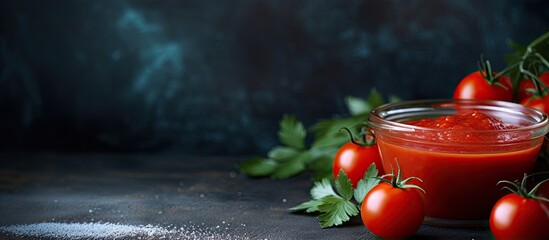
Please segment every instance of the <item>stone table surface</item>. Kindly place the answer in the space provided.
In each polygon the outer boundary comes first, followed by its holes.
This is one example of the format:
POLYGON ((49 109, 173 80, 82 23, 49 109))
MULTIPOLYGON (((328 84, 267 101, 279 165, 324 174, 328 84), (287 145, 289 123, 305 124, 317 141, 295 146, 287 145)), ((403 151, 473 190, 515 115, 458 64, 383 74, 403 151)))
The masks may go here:
MULTIPOLYGON (((311 179, 304 175, 285 180, 257 179, 244 176, 236 170, 235 164, 247 157, 193 156, 169 154, 0 154, 0 239, 222 239, 377 239, 361 223, 357 216, 344 226, 327 229, 321 229, 314 215, 290 213, 287 209, 309 199, 309 190, 312 185, 311 179)), ((492 238, 488 228, 448 228, 423 225, 411 239, 485 239, 492 238)))

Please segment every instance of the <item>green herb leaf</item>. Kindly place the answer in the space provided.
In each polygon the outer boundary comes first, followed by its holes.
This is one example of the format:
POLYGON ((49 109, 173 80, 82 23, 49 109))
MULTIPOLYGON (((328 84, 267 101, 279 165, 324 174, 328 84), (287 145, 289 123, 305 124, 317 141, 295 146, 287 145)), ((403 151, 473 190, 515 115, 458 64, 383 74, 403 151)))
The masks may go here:
POLYGON ((323 203, 322 202, 321 200, 310 200, 306 202, 304 202, 298 205, 288 209, 290 211, 301 211, 305 210, 308 213, 319 211, 318 206, 319 206, 323 203))
POLYGON ((241 172, 247 175, 252 176, 260 177, 264 176, 268 176, 273 173, 276 168, 278 167, 278 163, 275 161, 271 159, 265 159, 260 157, 256 157, 249 160, 238 163, 238 167, 241 172))
POLYGON ((391 103, 399 102, 403 100, 397 96, 393 95, 391 95, 388 97, 388 101, 391 103))
POLYGON ((368 118, 365 116, 356 116, 349 118, 333 118, 335 119, 321 121, 316 124, 312 126, 310 130, 314 132, 314 141, 312 145, 313 148, 328 147, 339 147, 341 146, 350 140, 347 134, 340 133, 339 130, 344 127, 348 128, 352 131, 354 135, 358 134, 359 130, 359 126, 368 118))
POLYGON ((327 179, 322 179, 321 181, 317 182, 315 182, 313 187, 311 188, 310 193, 313 199, 317 200, 325 197, 330 195, 335 196, 337 195, 333 189, 329 180, 327 179))
POLYGON ((360 98, 349 96, 345 98, 345 102, 347 107, 349 111, 352 116, 365 115, 369 114, 372 109, 383 104, 384 100, 383 96, 373 87, 370 92, 367 100, 360 98))
POLYGON ((285 179, 290 177, 295 176, 302 172, 305 168, 305 164, 301 161, 295 159, 291 161, 287 161, 279 163, 277 168, 273 171, 271 177, 275 179, 285 179))
POLYGON ((289 115, 285 115, 280 123, 280 129, 278 133, 279 138, 280 142, 288 146, 293 147, 298 149, 302 149, 305 147, 305 143, 306 131, 302 123, 303 122, 298 121, 295 117, 289 115))
POLYGON ((345 99, 345 103, 351 115, 354 116, 360 115, 367 114, 372 110, 372 108, 368 101, 364 100, 365 99, 349 96, 348 95, 345 99))
POLYGON ((342 170, 341 170, 335 183, 335 187, 338 193, 334 189, 328 179, 322 179, 321 181, 315 182, 311 190, 312 200, 307 201, 289 209, 291 211, 300 211, 304 210, 307 212, 321 212, 318 218, 321 227, 324 228, 340 225, 344 222, 348 221, 350 217, 358 215, 359 210, 357 205, 350 201, 353 196, 353 190, 351 182, 347 176, 342 170))
POLYGON ((268 157, 272 159, 284 161, 286 160, 290 160, 296 157, 300 154, 300 151, 294 148, 290 147, 279 146, 272 149, 272 150, 267 153, 268 157))
POLYGON ((336 190, 345 200, 350 200, 353 196, 353 189, 351 181, 343 170, 341 169, 339 173, 335 182, 336 190))
POLYGON ((345 134, 336 134, 338 135, 333 135, 327 136, 317 139, 313 142, 312 147, 317 148, 332 147, 336 146, 338 147, 350 141, 349 135, 345 134))
POLYGON ((379 184, 380 180, 376 178, 374 178, 378 176, 378 171, 374 162, 369 167, 363 178, 359 180, 359 181, 354 192, 354 199, 360 204, 366 195, 372 188, 378 184, 379 184))
POLYGON ((382 95, 374 88, 372 88, 369 95, 368 102, 370 106, 372 109, 385 103, 382 95))
POLYGON ((317 217, 321 227, 324 228, 340 225, 344 222, 348 221, 351 218, 349 217, 358 215, 359 211, 357 206, 353 203, 347 200, 337 196, 327 196, 321 199, 322 203, 318 206, 318 210, 323 213, 317 217))
POLYGON ((312 161, 307 165, 307 169, 311 172, 315 181, 319 181, 324 178, 332 179, 333 178, 331 166, 333 161, 333 156, 337 150, 337 148, 335 149, 331 149, 334 151, 330 151, 316 157, 315 157, 314 161, 312 161), (330 166, 328 167, 325 166, 330 166))
POLYGON ((342 127, 346 127, 350 129, 354 135, 358 135, 368 117, 368 110, 382 103, 383 100, 380 94, 373 88, 367 100, 354 97, 349 97, 348 103, 350 111, 358 115, 347 118, 335 117, 331 119, 318 122, 306 130, 302 122, 298 121, 294 116, 288 115, 284 115, 280 122, 278 135, 281 146, 276 146, 267 153, 267 159, 253 159, 242 163, 238 165, 242 173, 251 176, 270 176, 276 179, 283 179, 294 176, 306 171, 311 172, 315 180, 326 178, 333 179, 331 172, 331 162, 337 151, 341 146, 349 141, 348 135, 339 132, 342 127), (312 133, 314 138, 310 148, 306 147, 306 139, 309 130, 312 133))

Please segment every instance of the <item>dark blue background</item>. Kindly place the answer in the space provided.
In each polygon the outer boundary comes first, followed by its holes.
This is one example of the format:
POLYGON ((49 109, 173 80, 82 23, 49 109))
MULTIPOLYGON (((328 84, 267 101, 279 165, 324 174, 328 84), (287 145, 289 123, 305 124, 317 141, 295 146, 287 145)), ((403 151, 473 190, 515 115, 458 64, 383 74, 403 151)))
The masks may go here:
POLYGON ((503 55, 509 52, 506 42, 509 38, 525 44, 549 29, 549 8, 545 1, 478 1, 474 0, 420 1, 251 0, 211 1, 14 1, 0 1, 1 26, 0 31, 0 148, 4 151, 178 151, 191 154, 260 154, 276 144, 278 121, 284 113, 294 114, 308 125, 320 119, 347 114, 342 100, 347 94, 364 98, 373 86, 386 95, 394 93, 403 99, 448 98, 461 77, 476 69, 477 60, 482 52, 498 69, 504 66, 503 55))

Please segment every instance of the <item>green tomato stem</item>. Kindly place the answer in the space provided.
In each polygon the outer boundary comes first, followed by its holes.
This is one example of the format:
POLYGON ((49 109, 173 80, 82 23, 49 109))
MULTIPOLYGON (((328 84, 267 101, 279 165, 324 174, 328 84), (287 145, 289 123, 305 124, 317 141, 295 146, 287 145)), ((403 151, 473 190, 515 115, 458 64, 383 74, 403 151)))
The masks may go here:
POLYGON ((519 181, 513 182, 506 180, 502 180, 497 183, 497 185, 502 184, 507 184, 511 186, 516 189, 511 189, 510 187, 506 186, 502 187, 501 191, 502 190, 506 189, 515 194, 527 199, 533 199, 541 201, 549 202, 549 199, 545 198, 546 197, 536 196, 535 194, 536 192, 542 184, 549 181, 549 179, 546 179, 540 182, 534 186, 534 188, 529 191, 527 191, 526 182, 527 184, 527 179, 533 176, 543 174, 549 174, 549 172, 539 172, 541 173, 537 173, 531 174, 530 175, 524 174, 519 186, 519 181))
POLYGON ((403 180, 402 179, 401 169, 399 164, 398 159, 395 159, 397 166, 397 172, 396 176, 394 173, 394 169, 392 166, 391 172, 390 174, 386 174, 378 178, 382 181, 391 185, 393 186, 391 187, 402 189, 413 188, 421 190, 424 194, 426 191, 420 187, 416 185, 412 184, 407 184, 407 182, 414 179, 422 182, 424 181, 417 177, 409 177, 403 180), (391 181, 385 179, 385 177, 391 177, 391 181))
POLYGON ((361 142, 357 142, 352 133, 350 129, 346 127, 342 127, 339 131, 341 132, 343 130, 347 132, 349 134, 350 140, 353 144, 364 147, 369 146, 373 146, 375 143, 375 138, 373 134, 367 131, 362 130, 359 135, 360 135, 364 138, 361 139, 361 142), (371 137, 371 139, 368 139, 368 137, 371 137))
POLYGON ((543 91, 539 85, 541 84, 545 90, 547 87, 535 74, 528 70, 524 66, 524 62, 532 55, 536 56, 545 66, 549 68, 549 62, 540 54, 534 50, 536 46, 548 40, 549 38, 549 31, 533 41, 527 46, 526 50, 522 56, 519 65, 519 72, 524 75, 528 78, 532 79, 534 85, 538 96, 543 96, 543 91))

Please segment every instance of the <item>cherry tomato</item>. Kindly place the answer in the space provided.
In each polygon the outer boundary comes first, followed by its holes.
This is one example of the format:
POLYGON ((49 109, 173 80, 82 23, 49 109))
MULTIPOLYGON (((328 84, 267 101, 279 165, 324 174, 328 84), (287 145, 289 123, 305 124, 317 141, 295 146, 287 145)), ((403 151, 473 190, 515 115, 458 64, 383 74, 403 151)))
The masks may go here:
MULTIPOLYGON (((520 102, 524 101, 534 95, 536 90, 534 84, 531 79, 525 79, 527 80, 522 80, 519 85, 518 95, 517 96, 517 100, 520 102)), ((538 76, 538 77, 545 85, 549 86, 549 71, 547 71, 538 76)))
POLYGON ((534 95, 520 102, 520 104, 537 109, 545 113, 549 113, 549 95, 546 95, 542 97, 534 95))
POLYGON ((490 228, 496 239, 527 239, 531 240, 538 239, 549 239, 549 209, 547 204, 539 200, 524 197, 514 193, 512 193, 503 197, 497 201, 492 210, 490 217, 490 228))
POLYGON ((501 76, 496 83, 491 84, 486 80, 482 76, 480 71, 476 71, 468 75, 460 81, 454 92, 454 99, 471 99, 488 100, 492 100, 513 101, 513 94, 511 80, 508 76, 501 76))
POLYGON ((372 233, 382 238, 404 238, 410 236, 416 232, 422 224, 424 217, 424 206, 422 198, 418 190, 410 188, 399 188, 387 183, 383 182, 370 190, 365 197, 361 206, 361 217, 364 224, 372 233))
POLYGON ((373 143, 372 145, 365 145, 363 146, 359 144, 351 142, 348 142, 339 149, 334 158, 333 164, 332 171, 335 179, 339 173, 341 168, 347 175, 351 181, 354 188, 360 179, 362 179, 365 173, 371 164, 371 163, 375 163, 377 167, 382 166, 381 159, 377 145, 378 144, 373 143))

